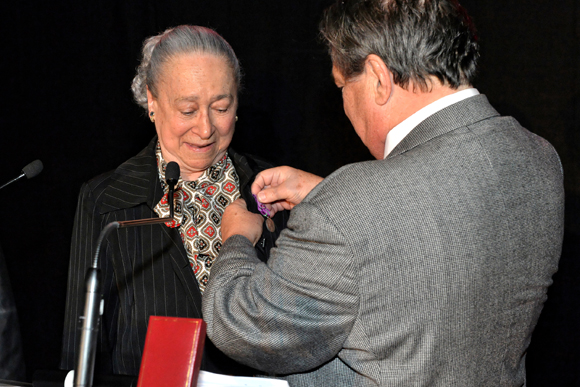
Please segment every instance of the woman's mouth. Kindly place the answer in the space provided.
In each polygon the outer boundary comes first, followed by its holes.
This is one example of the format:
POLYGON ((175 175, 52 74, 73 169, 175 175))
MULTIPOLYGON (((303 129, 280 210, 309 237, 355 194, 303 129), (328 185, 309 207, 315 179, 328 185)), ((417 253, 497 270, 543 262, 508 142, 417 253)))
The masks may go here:
POLYGON ((202 144, 198 144, 190 143, 186 142, 185 144, 189 150, 193 151, 194 152, 204 152, 208 151, 213 147, 214 143, 202 144))

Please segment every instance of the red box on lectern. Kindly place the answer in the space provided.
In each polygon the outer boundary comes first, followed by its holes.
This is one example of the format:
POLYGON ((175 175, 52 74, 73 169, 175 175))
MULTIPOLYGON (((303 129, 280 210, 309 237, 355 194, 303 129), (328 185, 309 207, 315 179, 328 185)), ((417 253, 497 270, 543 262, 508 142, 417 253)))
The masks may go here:
POLYGON ((141 364, 137 387, 157 387, 161 386, 184 387, 196 387, 200 368, 206 332, 206 323, 201 319, 169 317, 151 316, 149 322, 141 364))

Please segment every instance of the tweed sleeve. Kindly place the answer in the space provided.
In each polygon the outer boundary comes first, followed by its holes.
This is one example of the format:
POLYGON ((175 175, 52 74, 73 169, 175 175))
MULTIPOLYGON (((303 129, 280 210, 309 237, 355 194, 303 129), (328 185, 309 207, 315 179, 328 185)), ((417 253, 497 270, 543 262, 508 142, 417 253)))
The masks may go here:
POLYGON ((318 208, 308 203, 302 203, 293 210, 286 230, 282 232, 267 264, 260 262, 250 241, 241 236, 233 236, 224 243, 219 258, 212 271, 212 276, 203 299, 203 314, 208 326, 208 337, 223 351, 236 360, 266 372, 281 374, 305 371, 321 365, 335 356, 341 349, 355 320, 359 302, 354 270, 354 255, 345 238, 340 232, 318 208))

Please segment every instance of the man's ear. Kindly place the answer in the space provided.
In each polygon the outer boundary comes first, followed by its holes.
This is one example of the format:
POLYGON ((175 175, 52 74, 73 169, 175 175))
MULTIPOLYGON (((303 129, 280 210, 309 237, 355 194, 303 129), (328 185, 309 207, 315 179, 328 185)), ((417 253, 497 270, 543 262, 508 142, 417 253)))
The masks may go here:
POLYGON ((371 54, 366 58, 365 63, 366 71, 368 71, 373 83, 372 87, 375 94, 375 101, 377 104, 382 106, 388 102, 392 94, 394 85, 392 81, 392 74, 380 57, 374 54, 371 54))

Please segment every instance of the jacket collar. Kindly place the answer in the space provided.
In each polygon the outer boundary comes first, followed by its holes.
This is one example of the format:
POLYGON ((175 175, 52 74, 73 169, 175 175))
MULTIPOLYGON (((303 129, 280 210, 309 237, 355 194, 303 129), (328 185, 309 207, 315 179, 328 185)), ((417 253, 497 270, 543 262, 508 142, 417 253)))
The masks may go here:
MULTIPOLYGON (((158 176, 155 149, 158 139, 156 135, 148 145, 138 154, 119 166, 113 173, 111 177, 111 182, 105 190, 101 207, 100 214, 104 214, 113 211, 130 208, 143 204, 153 209, 163 196, 163 191, 158 176)), ((240 180, 240 193, 253 179, 254 173, 249 164, 250 160, 229 148, 228 153, 240 180)))
MULTIPOLYGON (((163 195, 163 190, 158 175, 155 149, 157 142, 157 136, 155 136, 148 145, 139 154, 122 164, 113 172, 110 183, 104 191, 100 213, 104 214, 108 212, 130 208, 145 204, 152 210, 161 199, 163 195)), ((198 315, 202 316, 200 308, 201 302, 201 293, 190 266, 188 258, 179 233, 175 228, 159 227, 167 240, 171 240, 174 247, 169 249, 166 254, 171 258, 174 271, 188 291, 187 295, 191 302, 192 307, 196 309, 198 315)), ((252 161, 239 154, 232 149, 228 149, 229 154, 240 179, 240 192, 247 187, 253 176, 253 172, 251 168, 252 161)))
POLYGON ((390 153, 386 158, 389 159, 406 152, 424 143, 444 134, 459 128, 471 125, 483 120, 501 115, 490 105, 488 100, 484 95, 480 94, 466 99, 456 103, 438 112, 427 118, 414 128, 390 153))

